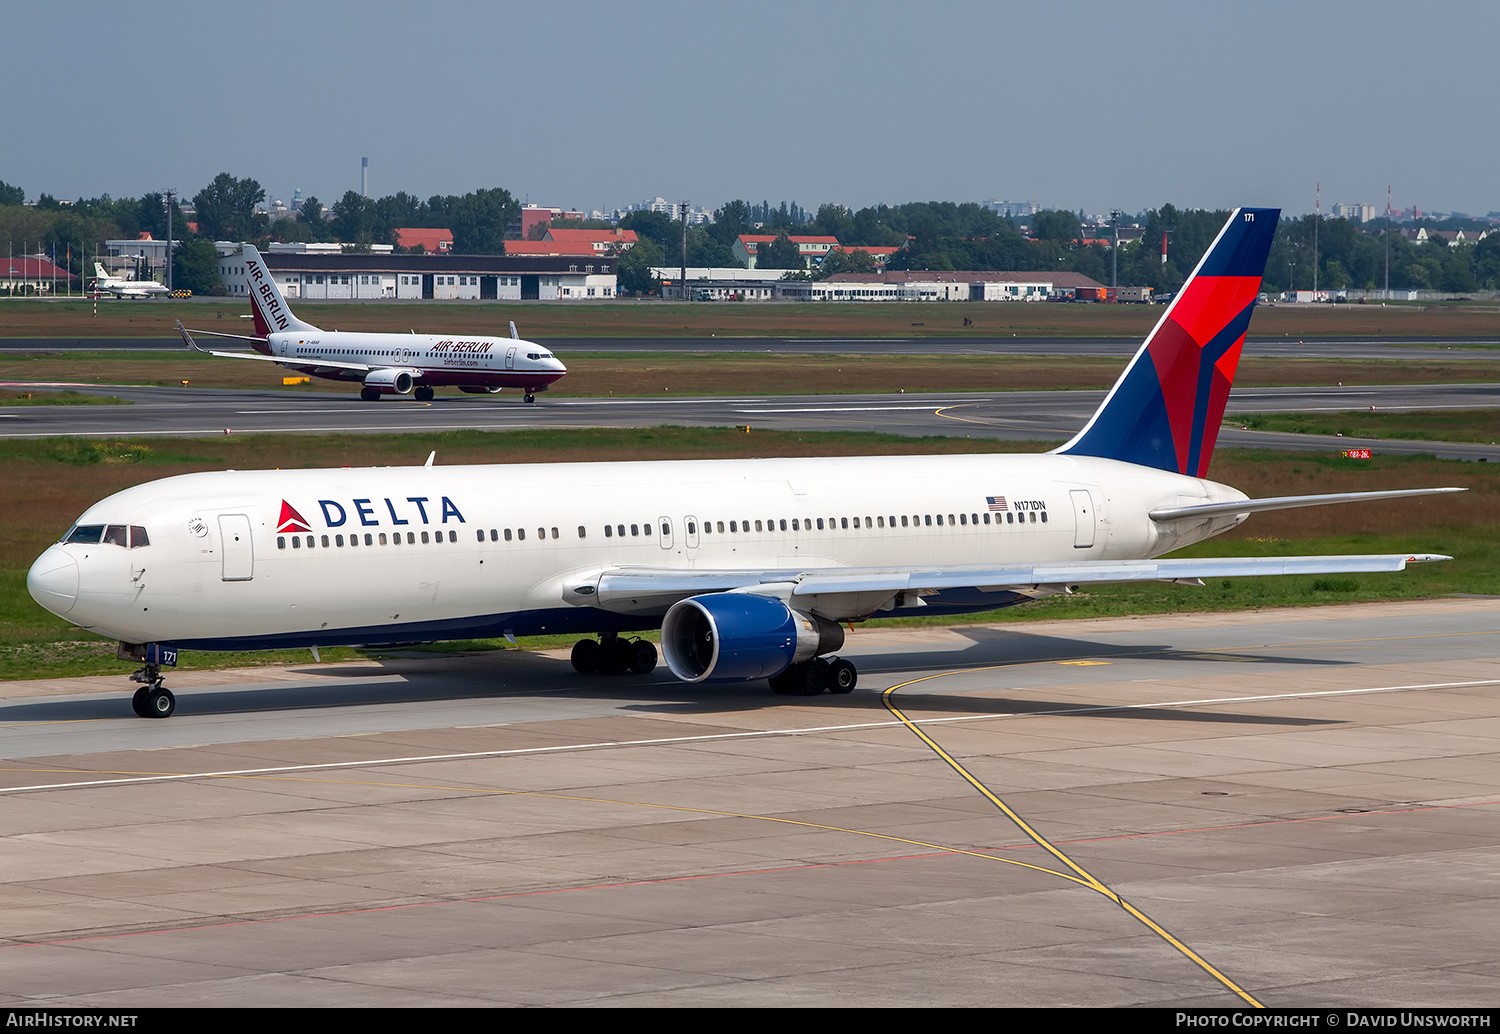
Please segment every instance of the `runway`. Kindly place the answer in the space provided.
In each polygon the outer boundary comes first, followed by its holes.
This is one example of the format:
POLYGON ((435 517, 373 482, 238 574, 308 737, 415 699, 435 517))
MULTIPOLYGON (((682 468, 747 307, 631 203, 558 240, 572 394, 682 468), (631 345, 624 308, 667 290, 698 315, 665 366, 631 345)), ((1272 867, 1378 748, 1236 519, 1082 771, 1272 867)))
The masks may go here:
MULTIPOLYGON (((0 438, 62 435, 94 437, 247 433, 427 433, 463 429, 685 426, 743 426, 774 430, 869 431, 919 436, 940 435, 1035 441, 1065 441, 1084 425, 1105 395, 1102 391, 963 392, 862 395, 700 397, 696 398, 540 398, 530 406, 513 396, 440 396, 431 404, 403 398, 363 404, 350 390, 303 394, 274 391, 83 385, 75 390, 106 391, 134 403, 128 406, 45 406, 0 408, 0 438)), ((1422 385, 1236 389, 1229 398, 1228 415, 1273 412, 1335 412, 1351 410, 1480 409, 1500 406, 1500 384, 1422 385)), ((1490 444, 1361 439, 1246 431, 1226 427, 1219 436, 1220 445, 1325 451, 1365 446, 1396 454, 1434 454, 1443 458, 1500 460, 1500 448, 1490 444)), ((33 386, 10 381, 8 389, 33 386)))
MULTIPOLYGON (((998 338, 915 336, 904 338, 804 338, 770 337, 594 338, 538 337, 533 340, 568 359, 569 354, 744 352, 798 354, 937 355, 943 354, 1101 356, 1131 357, 1141 345, 1138 337, 1013 337, 998 338)), ((1436 357, 1500 361, 1500 338, 1303 338, 1250 336, 1243 354, 1252 357, 1431 361, 1436 357)), ((0 338, 0 353, 50 351, 176 351, 183 347, 181 339, 175 336, 122 338, 0 338)))
POLYGON ((860 665, 861 685, 850 697, 778 698, 757 685, 694 689, 665 677, 580 678, 561 656, 512 653, 176 676, 178 714, 162 723, 130 717, 123 678, 0 685, 0 793, 7 816, 0 862, 0 1001, 11 1007, 572 1005, 1151 1006, 1489 1006, 1500 1004, 1500 751, 1500 600, 1450 599, 1415 603, 924 630, 856 630, 845 653, 860 665))

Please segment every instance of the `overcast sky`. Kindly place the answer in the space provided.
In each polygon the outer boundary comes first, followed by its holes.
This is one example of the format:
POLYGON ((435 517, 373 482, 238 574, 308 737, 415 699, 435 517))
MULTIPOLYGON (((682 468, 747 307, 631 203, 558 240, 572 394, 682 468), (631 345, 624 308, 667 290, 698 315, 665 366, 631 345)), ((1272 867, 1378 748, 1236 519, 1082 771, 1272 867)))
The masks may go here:
POLYGON ((1495 119, 1500 3, 1474 2, 1073 2, 672 2, 529 4, 340 0, 227 4, 86 2, 7 6, 0 80, 0 181, 60 197, 129 196, 173 186, 188 198, 221 171, 257 179, 271 197, 290 198, 294 186, 328 204, 359 184, 361 156, 370 158, 370 193, 448 194, 501 185, 531 203, 604 210, 658 195, 713 207, 729 199, 867 204, 916 200, 1026 200, 1075 209, 1264 205, 1309 212, 1320 180, 1324 209, 1337 200, 1384 205, 1389 182, 1396 206, 1483 214, 1500 208, 1495 119))

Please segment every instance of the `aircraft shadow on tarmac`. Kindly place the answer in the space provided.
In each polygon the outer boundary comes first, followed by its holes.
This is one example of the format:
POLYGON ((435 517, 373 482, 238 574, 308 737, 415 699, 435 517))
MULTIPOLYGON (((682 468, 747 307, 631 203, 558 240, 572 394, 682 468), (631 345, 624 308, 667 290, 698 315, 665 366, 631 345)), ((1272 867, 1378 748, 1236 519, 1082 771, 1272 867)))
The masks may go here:
MULTIPOLYGON (((585 676, 575 673, 566 659, 514 651, 464 655, 413 655, 381 660, 381 670, 359 665, 315 665, 287 671, 316 681, 302 684, 281 682, 232 689, 177 687, 178 718, 474 700, 532 699, 547 697, 618 702, 621 711, 637 713, 734 713, 795 703, 854 713, 885 712, 878 693, 870 691, 871 677, 932 670, 989 671, 993 681, 985 690, 948 694, 917 686, 904 694, 909 706, 948 713, 1027 713, 1081 710, 1079 702, 991 696, 1015 678, 1009 670, 1080 660, 1141 660, 1195 662, 1199 664, 1343 666, 1353 661, 1274 655, 1209 652, 1147 644, 1120 645, 981 627, 956 627, 971 643, 959 649, 921 649, 859 655, 858 664, 865 686, 849 696, 787 697, 770 694, 764 682, 689 684, 673 679, 662 664, 652 676, 585 676)), ((0 705, 0 724, 134 718, 128 701, 129 685, 122 679, 120 696, 62 697, 0 705)), ((1272 724, 1325 724, 1301 719, 1155 708, 1112 712, 1124 717, 1272 724)))

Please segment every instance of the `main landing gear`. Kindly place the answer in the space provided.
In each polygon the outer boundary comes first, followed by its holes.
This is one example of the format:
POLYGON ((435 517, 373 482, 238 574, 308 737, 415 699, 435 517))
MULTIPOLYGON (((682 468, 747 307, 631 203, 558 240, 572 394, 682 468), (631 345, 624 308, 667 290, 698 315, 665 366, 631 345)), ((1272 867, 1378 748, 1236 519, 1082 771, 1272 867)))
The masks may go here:
POLYGON ((784 695, 813 696, 821 694, 825 689, 834 694, 848 694, 857 686, 857 669, 850 661, 840 658, 816 658, 808 661, 793 665, 781 673, 768 679, 773 692, 784 695))
POLYGON ((578 640, 572 649, 571 662, 575 670, 584 674, 620 675, 628 671, 641 675, 648 674, 656 668, 658 656, 655 645, 643 639, 624 639, 613 633, 602 635, 599 640, 590 639, 578 640))
POLYGON ((424 385, 416 387, 413 393, 416 400, 420 402, 431 402, 435 396, 435 391, 433 387, 424 385))
POLYGON ((158 665, 146 664, 131 676, 131 681, 142 683, 142 687, 135 692, 132 698, 132 708, 137 715, 144 718, 168 718, 175 712, 175 697, 162 683, 163 679, 158 665))
POLYGON ((533 404, 535 401, 535 394, 530 389, 526 389, 523 401, 528 404, 533 404))

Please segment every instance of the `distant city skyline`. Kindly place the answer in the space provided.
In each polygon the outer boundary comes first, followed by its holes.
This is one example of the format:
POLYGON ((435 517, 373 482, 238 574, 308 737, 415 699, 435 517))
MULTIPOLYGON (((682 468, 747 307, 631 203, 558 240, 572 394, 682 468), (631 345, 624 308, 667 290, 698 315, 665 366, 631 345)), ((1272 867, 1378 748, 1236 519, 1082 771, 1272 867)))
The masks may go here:
POLYGON ((1026 199, 1070 211, 1268 205, 1309 213, 1320 181, 1325 214, 1334 202, 1384 207, 1389 182, 1396 207, 1485 214, 1500 207, 1491 171, 1500 151, 1481 114, 1497 86, 1493 63, 1473 57, 1500 26, 1500 6, 1464 0, 1415 9, 1388 0, 1312 4, 1267 0, 1248 10, 1152 0, 1125 8, 1093 0, 1043 8, 959 0, 917 8, 884 0, 856 4, 765 1, 750 12, 677 1, 623 5, 587 0, 560 10, 453 0, 420 10, 383 0, 305 5, 275 0, 245 8, 160 0, 149 17, 116 3, 15 9, 6 15, 12 51, 0 73, 11 97, 45 98, 6 107, 0 178, 36 197, 134 196, 171 186, 188 198, 221 171, 258 180, 269 196, 290 201, 294 187, 328 205, 360 185, 360 158, 368 157, 371 196, 404 190, 421 198, 498 186, 529 202, 603 212, 658 195, 711 209, 734 198, 862 207, 922 200, 1026 199), (1431 57, 1452 50, 1470 59, 1431 57))

